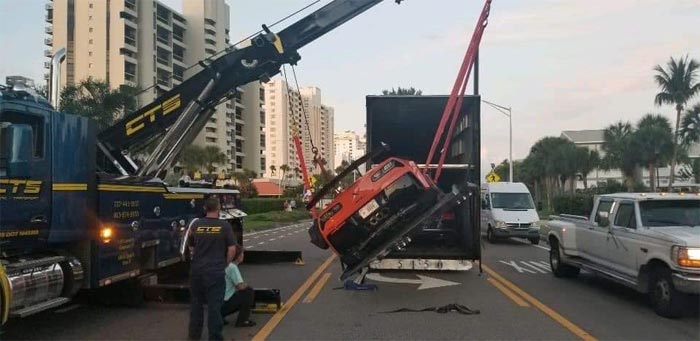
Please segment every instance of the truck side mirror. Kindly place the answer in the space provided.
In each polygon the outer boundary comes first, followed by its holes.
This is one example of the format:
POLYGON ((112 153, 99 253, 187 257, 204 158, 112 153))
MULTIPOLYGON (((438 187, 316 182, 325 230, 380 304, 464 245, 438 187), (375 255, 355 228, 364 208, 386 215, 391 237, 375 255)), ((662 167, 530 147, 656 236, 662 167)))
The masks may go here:
POLYGON ((610 225, 609 216, 609 212, 601 211, 602 212, 598 212, 598 225, 601 227, 607 227, 610 225))
POLYGON ((0 134, 1 143, 0 158, 0 170, 4 170, 8 176, 17 177, 29 177, 30 165, 32 158, 33 136, 33 130, 29 125, 23 124, 13 124, 2 129, 2 134, 0 134))

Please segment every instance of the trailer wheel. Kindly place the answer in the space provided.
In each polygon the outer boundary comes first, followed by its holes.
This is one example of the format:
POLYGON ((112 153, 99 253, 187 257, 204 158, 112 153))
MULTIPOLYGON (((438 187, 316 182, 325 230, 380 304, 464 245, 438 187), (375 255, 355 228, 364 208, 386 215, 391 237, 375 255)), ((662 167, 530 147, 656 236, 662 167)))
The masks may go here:
POLYGON ((490 226, 487 230, 487 234, 486 238, 490 243, 495 244, 497 240, 497 239, 493 230, 490 226))
POLYGON ((561 257, 560 248, 557 240, 553 238, 550 241, 550 266, 551 270, 555 277, 562 278, 576 277, 580 273, 580 268, 569 265, 562 262, 561 257))
POLYGON ((676 290, 673 284, 670 271, 666 266, 658 265, 651 270, 649 292, 650 301, 653 309, 658 315, 669 318, 675 318, 682 315, 684 304, 684 295, 676 290))

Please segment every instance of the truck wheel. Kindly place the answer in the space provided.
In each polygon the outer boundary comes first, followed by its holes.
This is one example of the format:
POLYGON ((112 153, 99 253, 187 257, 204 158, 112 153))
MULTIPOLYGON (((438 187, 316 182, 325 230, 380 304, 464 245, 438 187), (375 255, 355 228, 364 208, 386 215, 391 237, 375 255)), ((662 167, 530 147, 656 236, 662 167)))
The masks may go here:
POLYGON ((488 241, 493 244, 496 243, 496 238, 495 234, 492 229, 492 228, 489 227, 487 230, 487 236, 486 236, 488 241))
POLYGON ((578 275, 581 269, 570 265, 562 263, 560 249, 557 241, 554 238, 550 243, 550 266, 551 270, 555 277, 561 278, 565 278, 574 277, 578 275))
POLYGON ((674 318, 678 317, 682 314, 684 298, 684 295, 676 290, 673 283, 670 270, 666 267, 662 266, 658 266, 651 270, 650 279, 650 288, 649 292, 651 305, 654 310, 658 315, 669 318, 674 318))
POLYGON ((540 240, 539 237, 537 238, 530 238, 529 241, 534 245, 538 245, 540 240))

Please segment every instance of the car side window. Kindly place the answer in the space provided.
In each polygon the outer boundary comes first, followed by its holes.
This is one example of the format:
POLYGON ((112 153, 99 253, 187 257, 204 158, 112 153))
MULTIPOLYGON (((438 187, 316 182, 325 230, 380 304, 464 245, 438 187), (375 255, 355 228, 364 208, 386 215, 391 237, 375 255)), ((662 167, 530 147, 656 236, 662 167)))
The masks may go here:
POLYGON ((615 219, 615 226, 624 227, 635 229, 636 227, 636 222, 635 209, 634 204, 630 203, 621 203, 618 209, 615 219))
POLYGON ((613 202, 608 200, 604 201, 601 200, 598 206, 598 208, 595 215, 594 220, 597 224, 599 221, 599 213, 602 212, 607 212, 609 213, 612 206, 613 202))

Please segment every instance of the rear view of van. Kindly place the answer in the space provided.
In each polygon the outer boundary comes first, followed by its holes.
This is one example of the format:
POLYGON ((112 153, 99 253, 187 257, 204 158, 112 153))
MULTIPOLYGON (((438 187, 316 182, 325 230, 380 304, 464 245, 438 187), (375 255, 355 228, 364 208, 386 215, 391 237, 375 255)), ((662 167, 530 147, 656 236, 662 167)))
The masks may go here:
POLYGON ((482 185, 481 195, 482 200, 481 217, 481 231, 486 233, 488 242, 495 243, 499 239, 515 237, 527 239, 533 244, 538 244, 540 239, 539 234, 539 218, 531 195, 527 187, 522 183, 495 182, 482 185))

